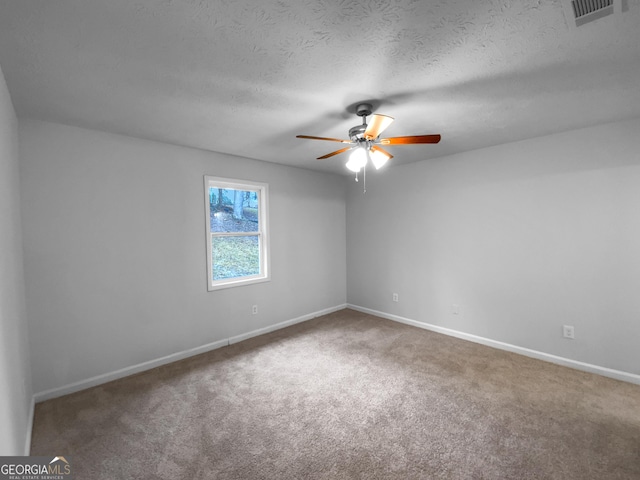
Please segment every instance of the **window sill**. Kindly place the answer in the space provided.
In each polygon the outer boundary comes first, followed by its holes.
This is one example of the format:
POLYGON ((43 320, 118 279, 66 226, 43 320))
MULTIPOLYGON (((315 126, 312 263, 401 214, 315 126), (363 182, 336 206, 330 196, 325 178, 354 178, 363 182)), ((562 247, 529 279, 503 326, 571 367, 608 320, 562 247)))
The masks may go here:
POLYGON ((208 285, 208 291, 214 291, 228 288, 237 287, 270 281, 270 276, 261 276, 259 277, 254 277, 238 279, 230 280, 223 283, 215 283, 208 285))

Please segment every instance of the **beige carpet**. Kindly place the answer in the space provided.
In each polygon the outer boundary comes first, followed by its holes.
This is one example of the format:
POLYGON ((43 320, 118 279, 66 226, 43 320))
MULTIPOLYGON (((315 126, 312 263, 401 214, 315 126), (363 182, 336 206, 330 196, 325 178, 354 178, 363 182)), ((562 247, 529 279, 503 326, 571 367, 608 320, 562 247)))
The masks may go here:
POLYGON ((62 455, 71 457, 76 479, 560 479, 640 479, 640 387, 512 354, 348 310, 343 311, 137 375, 36 405, 31 455, 62 455))

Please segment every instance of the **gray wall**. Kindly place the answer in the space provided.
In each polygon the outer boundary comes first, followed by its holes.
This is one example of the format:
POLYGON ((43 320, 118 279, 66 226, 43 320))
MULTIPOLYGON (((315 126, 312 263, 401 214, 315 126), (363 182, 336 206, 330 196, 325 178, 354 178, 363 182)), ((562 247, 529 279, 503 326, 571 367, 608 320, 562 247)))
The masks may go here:
POLYGON ((0 69, 0 455, 24 455, 30 421, 32 389, 29 365, 24 279, 23 275, 18 156, 18 124, 2 72, 0 69))
POLYGON ((268 326, 317 311, 342 305, 346 302, 345 182, 338 176, 39 121, 20 120, 21 169, 23 201, 25 273, 35 392, 42 392, 268 326), (207 292, 203 178, 204 174, 266 182, 270 189, 271 282, 207 292), (259 306, 259 315, 250 314, 253 303, 259 306))
POLYGON ((640 120, 632 120, 544 137, 388 169, 367 176, 367 194, 361 193, 361 184, 350 184, 347 205, 347 296, 350 304, 570 359, 640 375, 640 209, 640 120), (562 324, 574 325, 576 340, 562 339, 562 324), (462 306, 459 316, 452 313, 452 303, 462 306), (392 302, 392 292, 399 293, 399 303, 392 302))

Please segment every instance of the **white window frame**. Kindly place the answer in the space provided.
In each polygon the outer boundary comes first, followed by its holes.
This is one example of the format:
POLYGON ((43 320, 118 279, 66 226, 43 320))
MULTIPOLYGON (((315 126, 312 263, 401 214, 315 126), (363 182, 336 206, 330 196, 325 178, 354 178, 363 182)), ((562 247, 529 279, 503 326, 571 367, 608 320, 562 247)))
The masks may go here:
POLYGON ((270 256, 268 226, 268 184, 264 183, 204 175, 204 190, 206 230, 207 273, 207 287, 209 291, 270 281, 270 256), (222 233, 216 234, 211 232, 209 193, 210 187, 217 188, 250 191, 256 191, 258 198, 258 222, 259 230, 255 232, 222 233), (256 275, 237 277, 220 280, 213 280, 212 236, 246 236, 248 235, 258 235, 260 264, 260 273, 256 275))

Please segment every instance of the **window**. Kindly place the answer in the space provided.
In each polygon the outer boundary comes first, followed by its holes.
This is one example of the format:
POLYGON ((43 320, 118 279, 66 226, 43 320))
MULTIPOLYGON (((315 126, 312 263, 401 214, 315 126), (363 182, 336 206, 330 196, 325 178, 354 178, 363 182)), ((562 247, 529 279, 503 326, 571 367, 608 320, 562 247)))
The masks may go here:
POLYGON ((268 184, 205 176, 205 199, 208 291, 270 280, 269 279, 269 263, 267 206, 268 184))

